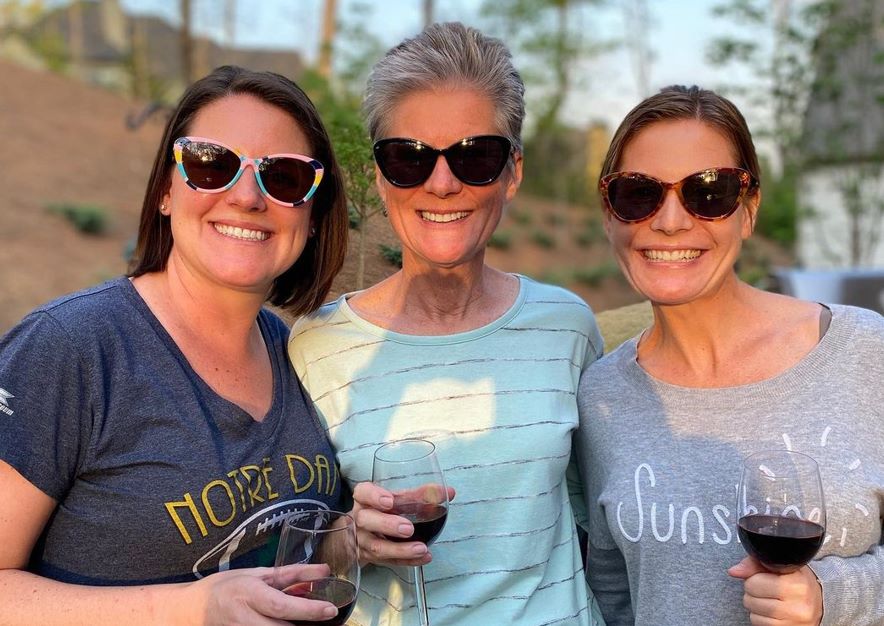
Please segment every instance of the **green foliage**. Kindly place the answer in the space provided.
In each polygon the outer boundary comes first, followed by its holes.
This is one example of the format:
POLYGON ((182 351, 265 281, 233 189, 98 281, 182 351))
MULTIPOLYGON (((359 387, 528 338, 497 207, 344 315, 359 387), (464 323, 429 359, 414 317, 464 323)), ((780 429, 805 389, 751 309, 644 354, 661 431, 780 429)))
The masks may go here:
POLYGON ((600 220, 593 218, 588 218, 584 223, 582 230, 575 235, 575 243, 581 247, 589 247, 606 239, 604 229, 600 220))
POLYGON ((488 242, 488 246, 496 249, 505 250, 509 249, 511 245, 512 236, 510 232, 503 230, 496 230, 491 236, 488 242))
POLYGON ((524 226, 530 225, 533 220, 533 215, 529 210, 519 209, 514 207, 509 210, 509 214, 515 223, 524 226))
POLYGON ((361 230, 362 218, 359 212, 352 205, 348 205, 348 225, 351 230, 361 230))
POLYGON ((574 279, 578 282, 596 288, 600 286, 604 280, 613 277, 622 277, 619 266, 614 261, 607 261, 598 265, 589 267, 579 268, 574 273, 574 279))
POLYGON ((791 247, 796 240, 797 222, 797 170, 789 169, 778 179, 770 178, 769 183, 766 179, 763 185, 762 204, 759 211, 756 227, 758 233, 787 247, 791 247))
POLYGON ((47 206, 47 210, 51 213, 60 215, 64 217, 79 231, 86 234, 97 235, 105 234, 109 226, 109 219, 106 211, 102 208, 94 205, 67 203, 58 203, 47 206))
POLYGON ((48 69, 54 72, 63 72, 67 67, 70 62, 70 55, 63 37, 60 34, 51 32, 42 32, 30 41, 31 48, 46 62, 48 69))
POLYGON ((556 241, 550 234, 545 231, 537 229, 531 233, 530 240, 536 245, 545 249, 553 249, 556 245, 556 241))
POLYGON ((385 244, 379 244, 379 247, 381 255, 388 263, 399 268, 402 268, 402 251, 400 247, 396 246, 389 246, 385 244))

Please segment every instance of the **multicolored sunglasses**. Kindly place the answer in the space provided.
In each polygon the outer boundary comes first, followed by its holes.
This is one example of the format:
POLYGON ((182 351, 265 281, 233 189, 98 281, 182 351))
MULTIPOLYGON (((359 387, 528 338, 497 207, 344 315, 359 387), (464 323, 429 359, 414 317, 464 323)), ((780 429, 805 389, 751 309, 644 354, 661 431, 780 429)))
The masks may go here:
POLYGON ((247 166, 252 166, 260 190, 267 198, 281 205, 294 207, 304 204, 314 195, 323 177, 324 167, 320 162, 311 157, 298 154, 276 154, 257 158, 247 157, 235 149, 214 140, 200 137, 182 137, 175 140, 173 150, 177 168, 187 185, 195 190, 206 193, 219 193, 230 189, 239 179, 247 166))

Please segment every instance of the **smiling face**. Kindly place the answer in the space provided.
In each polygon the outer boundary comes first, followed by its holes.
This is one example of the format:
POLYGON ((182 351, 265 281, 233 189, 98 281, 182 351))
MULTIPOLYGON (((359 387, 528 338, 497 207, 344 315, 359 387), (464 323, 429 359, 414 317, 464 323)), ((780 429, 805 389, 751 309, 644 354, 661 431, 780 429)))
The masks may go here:
MULTIPOLYGON (((178 172, 171 172, 170 188, 163 200, 171 219, 173 243, 168 263, 179 274, 236 290, 267 294, 274 280, 295 262, 305 247, 310 227, 311 201, 297 207, 281 206, 261 193, 252 167, 247 167, 233 187, 222 193, 204 193, 189 187, 178 172)), ((249 157, 256 158, 272 154, 290 153, 310 155, 311 147, 295 120, 285 111, 250 95, 239 94, 225 97, 206 106, 196 114, 187 135, 202 137, 236 148, 249 157)))
MULTIPOLYGON (((481 267, 487 243, 500 220, 505 203, 514 196, 521 181, 521 155, 517 153, 498 179, 489 185, 473 186, 464 184, 453 175, 444 158, 439 158, 431 175, 424 183, 410 188, 400 188, 390 184, 376 167, 376 182, 381 197, 388 211, 390 224, 403 246, 403 267, 407 270, 423 267, 428 269, 451 268, 467 264, 481 267)), ((443 90, 417 91, 403 98, 392 111, 388 137, 416 139, 435 148, 445 148, 465 137, 501 134, 495 123, 495 109, 488 97, 472 89, 455 88, 443 90)))
MULTIPOLYGON (((621 222, 607 212, 605 218, 605 228, 623 272, 637 291, 656 304, 683 304, 718 294, 727 287, 737 285, 734 268, 743 240, 751 234, 761 192, 747 196, 734 214, 719 221, 705 221, 694 217, 685 210, 674 191, 670 190, 658 212, 646 221, 629 224, 621 222)), ((637 133, 625 147, 618 171, 631 171, 646 174, 667 182, 675 182, 692 173, 712 167, 739 167, 733 146, 726 136, 708 124, 692 119, 655 122, 637 133)))

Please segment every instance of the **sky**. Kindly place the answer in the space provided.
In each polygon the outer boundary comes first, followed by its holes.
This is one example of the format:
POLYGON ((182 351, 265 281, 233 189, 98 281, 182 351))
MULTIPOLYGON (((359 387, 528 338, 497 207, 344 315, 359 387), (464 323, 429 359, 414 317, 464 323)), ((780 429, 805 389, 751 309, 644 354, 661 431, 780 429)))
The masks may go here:
MULTIPOLYGON (((645 0, 649 15, 646 41, 651 57, 647 81, 651 92, 670 84, 683 83, 715 88, 724 82, 735 80, 734 70, 711 67, 705 60, 705 50, 711 40, 732 30, 734 25, 712 15, 712 7, 721 0, 645 0)), ((612 129, 643 96, 638 86, 629 49, 622 47, 583 63, 578 74, 579 84, 565 106, 564 117, 578 127, 602 120, 612 129)), ((308 61, 315 59, 322 16, 322 0, 264 0, 257 2, 239 0, 234 43, 240 47, 297 48, 308 61)), ((365 28, 390 46, 418 32, 422 25, 421 0, 387 0, 370 2, 360 1, 372 8, 366 19, 365 28)), ((605 7, 593 10, 579 26, 596 39, 624 39, 628 28, 622 0, 608 0, 605 7)), ((485 25, 479 13, 481 0, 436 0, 436 21, 458 20, 480 28, 485 25)), ((222 0, 192 0, 196 30, 223 40, 222 0)), ((120 0, 128 12, 161 14, 174 23, 178 9, 178 0, 120 0)), ((338 0, 339 19, 352 21, 354 6, 361 0, 338 0)), ((745 110, 751 126, 755 113, 745 110)), ((748 108, 735 97, 737 106, 748 108)), ((516 55, 517 68, 521 60, 516 55)))

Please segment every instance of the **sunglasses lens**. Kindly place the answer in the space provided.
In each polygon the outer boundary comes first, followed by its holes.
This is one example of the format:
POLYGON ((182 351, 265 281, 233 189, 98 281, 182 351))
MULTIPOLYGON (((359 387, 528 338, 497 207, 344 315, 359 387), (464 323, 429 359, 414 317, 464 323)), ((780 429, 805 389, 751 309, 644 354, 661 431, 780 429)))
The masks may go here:
POLYGON ((214 190, 223 188, 233 180, 240 168, 240 158, 236 154, 224 147, 217 144, 205 142, 189 142, 182 146, 182 165, 189 181, 198 188, 208 190, 214 190))
POLYGON ((625 221, 640 221, 651 215, 659 205, 662 199, 664 189, 660 183, 654 180, 637 175, 616 177, 608 183, 607 194, 609 205, 616 216, 625 221))
POLYGON ((396 186, 409 187, 423 183, 431 174, 437 159, 437 153, 431 148, 420 143, 406 140, 395 140, 386 142, 379 142, 375 147, 375 158, 385 178, 396 186))
POLYGON ((446 157, 449 167, 454 175, 463 182, 470 185, 484 185, 492 183, 498 178, 506 163, 510 152, 510 142, 503 137, 491 136, 468 138, 450 147, 446 152, 446 157))
POLYGON ((684 181, 681 191, 685 206, 690 211, 700 217, 715 219, 729 215, 736 207, 742 191, 742 181, 739 173, 734 171, 708 170, 690 177, 684 181))
POLYGON ((316 175, 316 171, 308 162, 288 157, 265 158, 260 164, 259 169, 261 180, 268 194, 280 202, 297 204, 302 201, 313 186, 316 175))

